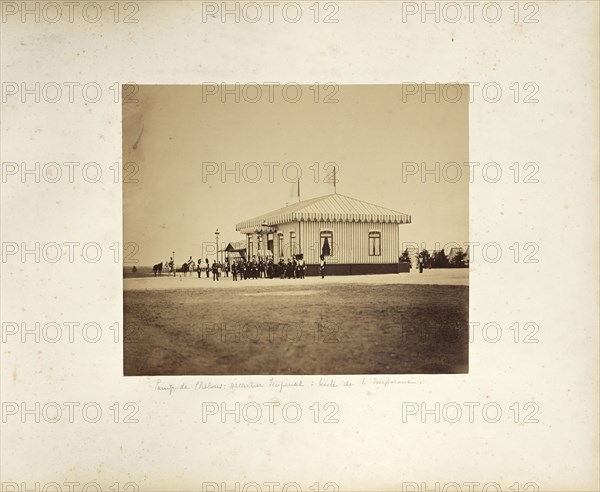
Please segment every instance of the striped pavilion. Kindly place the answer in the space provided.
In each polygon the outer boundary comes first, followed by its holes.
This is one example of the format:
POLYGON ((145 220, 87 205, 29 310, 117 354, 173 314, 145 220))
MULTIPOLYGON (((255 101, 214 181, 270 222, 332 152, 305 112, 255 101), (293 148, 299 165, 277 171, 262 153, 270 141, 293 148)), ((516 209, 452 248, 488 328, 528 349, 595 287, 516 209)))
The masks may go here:
POLYGON ((236 224, 236 230, 246 236, 246 251, 248 257, 273 257, 276 262, 281 258, 286 259, 302 254, 307 264, 307 275, 317 275, 321 254, 326 259, 328 275, 341 275, 384 273, 397 273, 404 270, 399 262, 400 232, 399 225, 411 223, 410 215, 340 194, 335 193, 299 202, 236 224))

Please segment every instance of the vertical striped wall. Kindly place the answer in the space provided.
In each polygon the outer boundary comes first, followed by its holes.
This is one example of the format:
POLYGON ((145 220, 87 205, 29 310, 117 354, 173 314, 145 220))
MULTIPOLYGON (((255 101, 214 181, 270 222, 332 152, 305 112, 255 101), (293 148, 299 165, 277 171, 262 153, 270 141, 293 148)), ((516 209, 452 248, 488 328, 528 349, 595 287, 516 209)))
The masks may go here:
MULTIPOLYGON (((387 223, 320 222, 293 222, 278 225, 274 235, 274 256, 277 261, 280 256, 278 234, 283 232, 283 256, 286 260, 296 253, 303 252, 307 264, 318 264, 321 251, 320 244, 320 234, 322 230, 330 230, 333 234, 333 255, 327 258, 327 264, 382 264, 397 263, 399 255, 399 225, 387 223), (370 231, 381 231, 381 256, 369 256, 369 235, 370 231), (296 234, 294 248, 290 243, 290 234, 292 230, 296 234)), ((254 243, 254 254, 258 254, 258 245, 256 234, 252 234, 251 238, 254 243)), ((267 235, 263 234, 264 247, 266 248, 267 235)))
POLYGON ((397 263, 399 254, 399 225, 386 223, 321 222, 302 222, 302 245, 307 263, 318 263, 320 254, 320 231, 330 229, 333 233, 333 255, 327 259, 327 264, 341 263, 366 264, 397 263), (381 231, 381 256, 369 256, 369 231, 381 231))

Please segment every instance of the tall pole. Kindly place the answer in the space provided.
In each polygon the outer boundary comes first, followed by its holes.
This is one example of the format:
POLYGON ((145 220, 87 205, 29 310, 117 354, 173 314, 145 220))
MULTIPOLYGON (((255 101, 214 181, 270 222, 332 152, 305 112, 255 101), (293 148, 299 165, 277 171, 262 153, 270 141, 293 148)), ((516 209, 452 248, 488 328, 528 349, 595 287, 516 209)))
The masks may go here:
POLYGON ((218 264, 219 260, 219 254, 218 256, 219 250, 219 234, 218 227, 215 232, 216 247, 215 258, 218 264))
POLYGON ((175 251, 172 251, 173 264, 174 272, 174 278, 176 275, 176 270, 175 255, 175 251))
POLYGON ((302 230, 301 221, 298 221, 298 254, 302 254, 302 230))
POLYGON ((336 178, 336 166, 334 163, 333 172, 333 178, 334 190, 334 194, 336 194, 337 193, 336 184, 337 183, 336 178))
POLYGON ((299 203, 301 201, 300 194, 300 179, 299 177, 297 182, 298 194, 298 199, 299 203))

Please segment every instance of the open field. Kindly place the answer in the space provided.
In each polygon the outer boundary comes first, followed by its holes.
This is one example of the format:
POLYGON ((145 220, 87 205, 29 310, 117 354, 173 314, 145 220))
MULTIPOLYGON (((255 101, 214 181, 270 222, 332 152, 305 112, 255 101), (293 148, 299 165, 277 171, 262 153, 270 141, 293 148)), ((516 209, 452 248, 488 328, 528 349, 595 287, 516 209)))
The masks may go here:
POLYGON ((368 275, 336 276, 327 276, 324 280, 317 276, 309 276, 304 279, 261 279, 233 282, 231 277, 221 277, 220 282, 213 282, 212 278, 203 277, 199 279, 196 274, 184 276, 178 272, 176 276, 164 274, 160 277, 154 277, 151 271, 141 269, 135 273, 126 273, 124 277, 124 290, 155 290, 219 288, 229 288, 238 289, 258 286, 279 288, 286 285, 295 286, 300 282, 304 285, 361 284, 379 285, 390 284, 465 285, 469 286, 469 270, 464 268, 455 269, 429 269, 420 274, 414 269, 409 273, 399 273, 368 275))
POLYGON ((468 270, 433 271, 419 273, 350 277, 310 278, 302 280, 259 279, 233 283, 229 277, 217 282, 192 277, 183 278, 124 279, 124 318, 125 324, 124 375, 149 375, 356 374, 457 373, 468 372, 468 280, 468 270))

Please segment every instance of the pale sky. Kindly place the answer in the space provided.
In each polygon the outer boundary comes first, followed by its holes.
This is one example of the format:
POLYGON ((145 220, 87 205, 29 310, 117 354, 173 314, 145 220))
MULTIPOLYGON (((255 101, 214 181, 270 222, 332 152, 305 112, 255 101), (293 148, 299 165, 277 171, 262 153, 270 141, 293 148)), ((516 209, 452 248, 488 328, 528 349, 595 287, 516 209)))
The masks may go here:
MULTIPOLYGON (((200 86, 140 86, 134 97, 138 103, 123 103, 123 162, 134 162, 138 169, 133 177, 140 182, 123 184, 124 241, 138 243, 138 265, 150 265, 167 259, 175 249, 177 265, 188 259, 214 255, 215 229, 219 228, 221 240, 227 242, 244 239, 235 229, 235 223, 298 201, 291 193, 297 186, 291 182, 298 167, 302 170, 301 198, 306 199, 334 192, 332 184, 326 183, 325 163, 336 162, 339 193, 412 215, 412 224, 400 226, 400 243, 415 242, 435 250, 435 243, 468 242, 468 168, 462 164, 468 162, 468 95, 466 86, 462 86, 463 96, 459 102, 436 102, 432 95, 423 103, 419 94, 404 97, 401 85, 345 85, 336 89, 320 87, 318 95, 307 86, 301 86, 302 94, 298 102, 286 102, 281 87, 272 89, 272 103, 266 86, 261 97, 257 97, 255 88, 247 88, 246 99, 240 87, 240 102, 235 102, 235 93, 229 94, 223 103, 220 87, 214 96, 200 86), (403 162, 427 163, 428 169, 434 170, 436 161, 450 180, 455 181, 456 167, 446 163, 455 162, 462 168, 462 179, 451 183, 430 173, 423 184, 420 171, 403 179, 403 162), (337 99, 337 103, 323 103, 325 96, 337 99), (225 175, 220 172, 225 166, 235 172, 225 175)), ((295 88, 289 88, 287 98, 296 98, 295 88)), ((124 174, 125 179, 135 169, 131 164, 124 174)))

